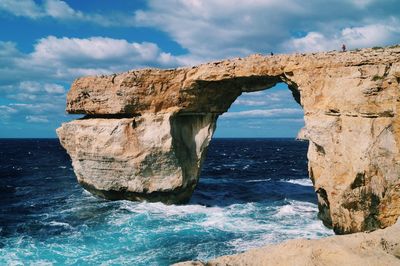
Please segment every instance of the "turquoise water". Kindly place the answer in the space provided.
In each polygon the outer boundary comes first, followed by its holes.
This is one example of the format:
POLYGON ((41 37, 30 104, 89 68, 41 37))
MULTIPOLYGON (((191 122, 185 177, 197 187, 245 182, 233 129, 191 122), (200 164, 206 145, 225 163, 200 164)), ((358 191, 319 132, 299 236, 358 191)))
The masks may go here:
POLYGON ((77 185, 68 158, 56 140, 41 140, 9 141, 1 140, 1 179, 0 188, 2 193, 0 218, 0 265, 166 265, 185 260, 199 259, 203 260, 293 238, 317 238, 333 234, 317 218, 317 207, 311 183, 307 177, 306 158, 306 143, 284 140, 213 140, 199 185, 189 205, 169 206, 159 203, 138 203, 126 201, 108 201, 96 198, 77 185))

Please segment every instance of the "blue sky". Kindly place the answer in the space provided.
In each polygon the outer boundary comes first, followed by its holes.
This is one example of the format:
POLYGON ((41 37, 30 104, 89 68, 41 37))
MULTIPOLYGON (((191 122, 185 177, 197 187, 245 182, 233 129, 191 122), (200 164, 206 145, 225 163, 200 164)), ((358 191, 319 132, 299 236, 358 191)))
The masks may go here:
MULTIPOLYGON (((63 122, 77 117, 65 114, 65 96, 72 81, 79 76, 120 72, 135 68, 152 67, 166 68, 192 65, 212 60, 248 55, 254 53, 286 53, 320 51, 336 49, 344 42, 350 49, 400 43, 400 6, 397 0, 328 0, 324 1, 314 0, 303 1, 287 0, 184 0, 144 1, 111 0, 93 1, 71 0, 0 0, 0 137, 55 137, 55 129, 63 122)), ((280 84, 270 90, 242 95, 233 105, 228 113, 222 116, 218 123, 217 137, 294 137, 302 124, 302 110, 294 101, 286 85, 280 84)))

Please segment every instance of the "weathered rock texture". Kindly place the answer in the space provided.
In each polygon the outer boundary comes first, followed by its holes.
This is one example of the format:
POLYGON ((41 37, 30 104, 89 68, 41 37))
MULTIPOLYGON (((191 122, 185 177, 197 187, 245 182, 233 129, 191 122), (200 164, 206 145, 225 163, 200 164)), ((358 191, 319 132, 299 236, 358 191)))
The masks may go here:
POLYGON ((232 103, 241 93, 268 89, 280 82, 287 83, 295 99, 304 108, 305 126, 302 136, 309 140, 309 171, 319 202, 320 217, 327 226, 332 226, 336 233, 348 233, 389 226, 395 222, 400 213, 400 121, 399 117, 400 91, 400 46, 381 49, 366 49, 341 53, 337 52, 267 56, 258 55, 200 65, 195 67, 168 70, 148 69, 131 71, 116 75, 83 77, 74 82, 67 98, 67 112, 74 114, 87 114, 84 118, 63 124, 57 131, 61 142, 72 158, 73 166, 79 182, 90 191, 110 199, 122 199, 160 201, 174 203, 188 200, 197 183, 200 171, 218 116, 226 111, 232 103))
POLYGON ((377 265, 382 265, 391 266, 400 265, 400 224, 398 223, 388 228, 379 230, 369 233, 360 233, 343 236, 334 236, 316 240, 308 240, 302 239, 294 240, 290 240, 277 245, 271 245, 256 249, 250 250, 241 254, 220 257, 205 263, 198 261, 185 262, 172 265, 175 266, 254 266, 290 266, 294 265, 299 266, 323 265, 325 266, 348 265, 354 266, 377 265))

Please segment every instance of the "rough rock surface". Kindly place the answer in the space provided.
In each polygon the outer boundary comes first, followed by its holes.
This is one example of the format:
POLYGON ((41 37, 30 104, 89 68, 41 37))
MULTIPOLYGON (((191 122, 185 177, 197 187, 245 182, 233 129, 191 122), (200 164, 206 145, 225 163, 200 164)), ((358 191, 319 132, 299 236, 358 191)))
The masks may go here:
POLYGON ((242 265, 253 266, 261 266, 294 265, 299 266, 320 265, 331 266, 342 265, 362 266, 369 265, 382 265, 391 266, 400 265, 400 224, 398 223, 385 229, 377 230, 371 233, 358 233, 350 235, 328 237, 323 239, 315 240, 307 240, 303 239, 291 240, 275 245, 271 245, 256 249, 253 249, 240 254, 224 256, 214 259, 206 263, 198 261, 185 262, 174 264, 174 266, 237 266, 242 265))
POLYGON ((381 49, 367 49, 345 52, 332 52, 268 56, 258 55, 210 63, 193 67, 164 70, 154 69, 135 70, 116 75, 83 77, 75 80, 67 96, 67 112, 74 114, 87 114, 84 118, 63 124, 57 131, 60 141, 72 158, 74 170, 80 183, 92 193, 111 199, 122 199, 160 201, 168 203, 184 202, 189 199, 197 183, 202 163, 219 115, 225 112, 241 93, 268 89, 280 82, 287 83, 295 99, 304 108, 305 126, 300 136, 309 140, 309 171, 319 202, 319 216, 327 226, 332 226, 336 233, 348 233, 387 227, 395 222, 400 213, 400 122, 399 118, 400 90, 400 46, 381 49))

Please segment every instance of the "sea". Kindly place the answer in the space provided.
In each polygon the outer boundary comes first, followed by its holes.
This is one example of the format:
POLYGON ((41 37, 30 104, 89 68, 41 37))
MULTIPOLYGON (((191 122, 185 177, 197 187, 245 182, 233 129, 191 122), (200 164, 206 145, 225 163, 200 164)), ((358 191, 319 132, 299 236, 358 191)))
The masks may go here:
POLYGON ((213 257, 241 252, 249 249, 290 239, 301 238, 313 239, 333 235, 332 231, 324 227, 317 217, 317 204, 312 185, 307 173, 307 149, 308 143, 291 139, 213 139, 210 144, 199 182, 190 203, 182 205, 166 205, 159 203, 120 201, 109 201, 93 196, 82 188, 76 181, 69 157, 56 139, 0 139, 0 265, 165 265, 188 260, 207 260, 213 257))

